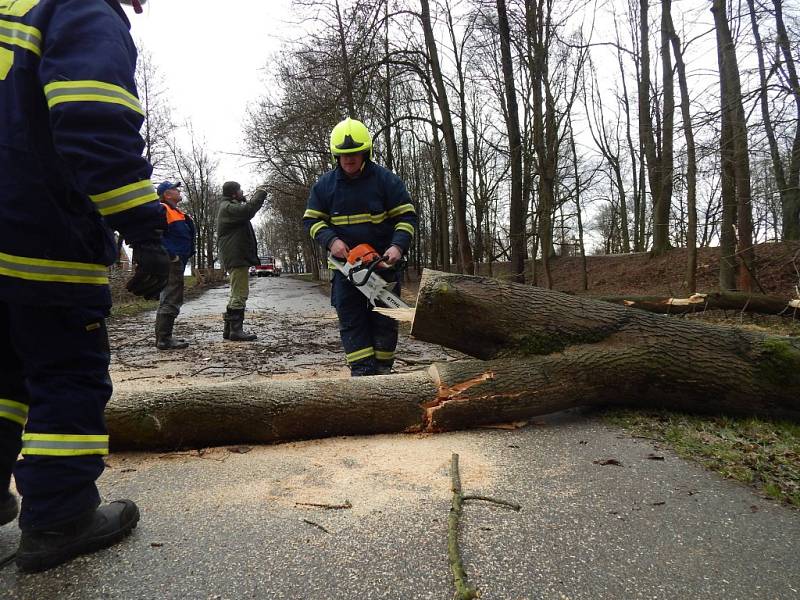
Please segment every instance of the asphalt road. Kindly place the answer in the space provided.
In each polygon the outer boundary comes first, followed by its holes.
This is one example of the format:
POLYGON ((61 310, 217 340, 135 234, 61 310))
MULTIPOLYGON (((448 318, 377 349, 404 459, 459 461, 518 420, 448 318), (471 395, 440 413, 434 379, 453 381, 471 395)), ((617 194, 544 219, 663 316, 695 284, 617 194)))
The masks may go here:
MULTIPOLYGON (((142 521, 131 537, 119 545, 39 575, 22 575, 11 565, 0 570, 0 599, 227 599, 256 598, 310 600, 347 599, 451 599, 454 593, 447 557, 447 520, 451 498, 449 468, 452 453, 459 453, 465 493, 484 495, 522 504, 520 513, 485 502, 471 502, 465 508, 460 537, 466 571, 484 600, 677 598, 776 599, 800 597, 800 512, 780 506, 653 445, 652 441, 632 438, 592 415, 576 411, 539 420, 515 430, 483 429, 445 434, 333 438, 259 447, 239 447, 166 454, 119 453, 112 456, 99 484, 104 498, 134 498, 142 510, 142 521)), ((0 528, 0 557, 14 551, 19 534, 13 524, 0 528)), ((307 284, 286 281, 288 295, 307 284)), ((278 311, 279 301, 271 301, 263 310, 278 311)))

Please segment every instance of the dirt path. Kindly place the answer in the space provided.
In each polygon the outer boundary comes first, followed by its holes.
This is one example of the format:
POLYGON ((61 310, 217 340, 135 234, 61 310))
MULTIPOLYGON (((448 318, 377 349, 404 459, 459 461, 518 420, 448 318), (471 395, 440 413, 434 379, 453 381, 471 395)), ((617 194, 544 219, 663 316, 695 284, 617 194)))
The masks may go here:
MULTIPOLYGON (((159 353, 154 346, 154 312, 110 320, 109 331, 112 354, 111 374, 116 390, 139 389, 166 384, 171 387, 233 380, 253 381, 262 378, 305 378, 333 376, 349 377, 339 338, 337 317, 323 286, 286 276, 278 278, 252 279, 245 329, 254 331, 259 337, 255 343, 233 343, 222 340, 223 314, 229 293, 227 287, 208 290, 201 297, 185 303, 176 324, 175 335, 190 342, 189 349, 159 353)), ((418 370, 434 360, 452 360, 457 353, 411 339, 401 328, 396 371, 418 370)))

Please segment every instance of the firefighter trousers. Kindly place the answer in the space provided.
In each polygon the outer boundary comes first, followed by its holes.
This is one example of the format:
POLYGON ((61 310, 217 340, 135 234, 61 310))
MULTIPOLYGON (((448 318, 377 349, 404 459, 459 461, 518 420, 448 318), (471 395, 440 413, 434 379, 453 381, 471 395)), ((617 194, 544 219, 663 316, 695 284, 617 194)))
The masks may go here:
POLYGON ((0 491, 7 489, 12 472, 22 500, 19 525, 22 530, 36 531, 69 521, 98 506, 101 501, 95 482, 104 469, 103 456, 108 453, 108 439, 103 413, 113 389, 108 371, 110 356, 105 319, 108 307, 37 307, 0 301, 0 491), (22 460, 16 460, 21 450, 22 460))
MULTIPOLYGON (((339 320, 340 335, 352 376, 359 376, 389 373, 393 364, 398 337, 398 329, 397 322, 390 318, 375 312, 369 300, 341 273, 336 271, 331 282, 331 303, 336 309, 339 320)), ((400 295, 400 285, 395 272, 388 271, 381 275, 388 281, 396 281, 393 293, 400 295)))

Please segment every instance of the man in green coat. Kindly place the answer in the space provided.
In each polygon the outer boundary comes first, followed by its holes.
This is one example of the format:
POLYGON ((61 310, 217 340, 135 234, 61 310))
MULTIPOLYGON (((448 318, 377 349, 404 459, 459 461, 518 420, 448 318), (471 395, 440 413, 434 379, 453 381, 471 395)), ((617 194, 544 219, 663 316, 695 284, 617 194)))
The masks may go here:
POLYGON ((249 267, 259 264, 256 236, 250 221, 262 207, 267 194, 263 188, 257 189, 251 200, 247 202, 242 192, 240 184, 234 181, 225 182, 222 189, 223 196, 218 210, 217 223, 219 254, 222 266, 229 274, 231 286, 230 297, 226 312, 223 316, 225 321, 223 338, 232 341, 253 341, 257 338, 256 334, 243 332, 244 313, 249 292, 249 267))

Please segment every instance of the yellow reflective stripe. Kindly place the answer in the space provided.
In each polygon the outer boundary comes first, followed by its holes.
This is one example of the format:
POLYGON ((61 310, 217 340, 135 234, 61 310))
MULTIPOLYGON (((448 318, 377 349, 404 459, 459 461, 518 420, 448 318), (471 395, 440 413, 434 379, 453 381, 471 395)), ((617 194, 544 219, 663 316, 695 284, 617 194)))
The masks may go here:
POLYGON ((34 52, 37 56, 41 56, 41 43, 42 37, 41 33, 37 28, 10 21, 0 20, 0 41, 15 46, 34 52))
POLYGON ((0 47, 0 81, 5 80, 14 62, 14 52, 6 48, 0 47))
POLYGON ((390 218, 398 216, 402 214, 409 213, 415 213, 414 205, 410 204, 403 204, 388 211, 388 215, 390 218))
POLYGON ((328 268, 332 270, 338 270, 338 266, 335 264, 329 259, 328 258, 327 264, 328 268))
POLYGON ((328 227, 328 225, 324 222, 319 222, 315 224, 310 228, 310 235, 312 239, 314 239, 321 229, 328 227))
POLYGON ((408 233, 413 236, 415 232, 414 228, 411 224, 402 222, 395 225, 395 230, 403 231, 408 233))
POLYGON ((28 412, 28 406, 22 403, 6 399, 0 398, 0 417, 17 423, 24 426, 27 420, 28 412))
POLYGON ((0 5, 0 14, 10 16, 21 17, 25 15, 34 7, 39 4, 40 0, 7 0, 0 5))
POLYGON ((387 216, 386 212, 378 214, 369 214, 339 215, 331 217, 331 222, 335 225, 346 225, 368 223, 379 224, 386 220, 387 216))
POLYGON ((143 180, 122 187, 95 195, 90 195, 90 199, 94 202, 99 212, 105 216, 128 210, 158 199, 158 197, 154 190, 154 186, 150 180, 143 180))
POLYGON ((89 284, 106 285, 109 283, 107 266, 94 264, 51 260, 23 257, 0 253, 0 275, 4 275, 17 278, 34 281, 89 284))
POLYGON ((307 209, 304 214, 302 218, 309 218, 330 219, 329 215, 323 212, 311 209, 307 209))
POLYGON ((48 105, 51 109, 56 105, 66 102, 79 102, 83 101, 102 102, 122 105, 140 114, 144 114, 138 99, 122 87, 104 82, 91 80, 81 80, 79 81, 60 81, 52 82, 44 86, 44 90, 48 105))
POLYGON ((386 361, 391 360, 395 357, 395 352, 383 351, 379 350, 375 350, 375 356, 377 360, 381 360, 386 361))
POLYGON ((24 433, 22 437, 22 455, 60 456, 103 455, 108 454, 109 436, 105 435, 48 434, 24 433))
POLYGON ((375 355, 374 347, 368 347, 346 354, 346 359, 348 363, 355 362, 375 355))

